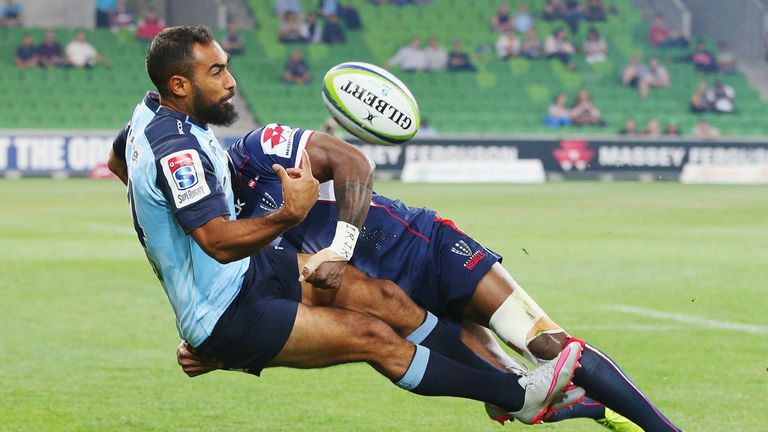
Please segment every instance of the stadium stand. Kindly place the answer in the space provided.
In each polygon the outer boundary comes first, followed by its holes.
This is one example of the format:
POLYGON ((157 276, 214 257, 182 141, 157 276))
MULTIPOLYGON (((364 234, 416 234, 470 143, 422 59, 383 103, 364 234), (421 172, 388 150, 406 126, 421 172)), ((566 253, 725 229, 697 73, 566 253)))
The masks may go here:
MULTIPOLYGON (((554 133, 541 123, 552 97, 559 92, 567 92, 570 101, 581 88, 588 89, 609 126, 566 129, 568 134, 615 135, 627 117, 634 117, 640 127, 653 117, 678 124, 683 133, 689 133, 701 116, 688 112, 689 97, 703 78, 711 84, 713 78, 697 75, 690 64, 672 61, 685 52, 678 50, 654 50, 647 42, 648 25, 630 0, 606 0, 607 5, 619 11, 604 22, 582 23, 579 35, 570 37, 578 47, 592 24, 607 38, 610 49, 607 62, 588 65, 580 54, 576 56, 576 71, 570 71, 558 61, 518 59, 498 60, 491 50, 498 36, 488 28, 489 18, 503 1, 436 0, 427 5, 412 6, 374 5, 365 0, 347 1, 358 9, 364 29, 347 32, 347 43, 336 45, 285 45, 278 42, 274 0, 247 0, 259 29, 242 31, 246 41, 244 54, 233 58, 232 67, 241 92, 259 123, 281 122, 307 128, 320 128, 328 115, 319 98, 320 81, 326 70, 343 61, 365 61, 381 65, 415 34, 425 40, 435 35, 446 49, 458 37, 472 54, 477 73, 397 73, 415 94, 423 114, 439 132, 461 134, 554 133), (620 86, 620 70, 636 52, 646 60, 657 55, 673 77, 671 87, 652 90, 649 99, 640 99, 636 90, 620 86), (315 81, 309 86, 288 86, 281 83, 281 72, 291 50, 299 47, 304 53, 315 81)), ((0 94, 26 94, 1 106, 0 128, 38 128, 109 129, 121 126, 144 91, 152 87, 142 67, 145 48, 130 35, 90 30, 88 40, 115 63, 112 68, 97 67, 91 70, 52 69, 16 71, 11 58, 24 32, 32 33, 36 42, 41 41, 43 29, 3 29, 0 51, 5 61, 0 62, 0 94)), ((725 135, 747 136, 768 133, 768 115, 763 102, 741 74, 718 77, 735 89, 737 114, 705 116, 725 135)), ((561 23, 536 19, 536 26, 541 40, 561 23)), ((74 30, 59 29, 56 37, 64 44, 73 37, 74 30)), ((317 1, 302 0, 304 11, 317 9, 317 1)), ((508 0, 513 12, 521 0, 508 0)), ((533 14, 542 12, 529 1, 533 14)))

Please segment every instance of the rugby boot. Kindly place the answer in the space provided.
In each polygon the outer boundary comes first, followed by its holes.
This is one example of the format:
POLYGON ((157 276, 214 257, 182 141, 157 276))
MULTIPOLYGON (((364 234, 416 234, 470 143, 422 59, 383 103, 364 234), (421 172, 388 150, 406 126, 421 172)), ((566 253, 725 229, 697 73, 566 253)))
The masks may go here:
POLYGON ((486 404, 486 411, 493 420, 503 423, 514 418, 526 424, 538 424, 546 414, 549 406, 570 382, 577 367, 583 346, 580 341, 572 341, 555 358, 543 364, 536 369, 520 377, 518 382, 525 390, 524 404, 520 410, 512 412, 503 410, 495 406, 486 404))
POLYGON ((638 426, 628 419, 606 407, 605 410, 605 417, 602 419, 594 420, 599 424, 612 431, 623 432, 643 432, 643 429, 638 426))

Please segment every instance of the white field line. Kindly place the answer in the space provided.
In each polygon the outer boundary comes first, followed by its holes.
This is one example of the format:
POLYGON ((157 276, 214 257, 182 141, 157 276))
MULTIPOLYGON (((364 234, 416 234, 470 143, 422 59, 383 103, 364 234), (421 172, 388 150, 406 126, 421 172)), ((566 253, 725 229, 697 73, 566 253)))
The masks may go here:
MULTIPOLYGON (((630 314, 667 320, 686 324, 696 327, 723 330, 737 331, 755 334, 764 334, 768 333, 768 326, 755 325, 709 319, 680 314, 622 305, 613 305, 605 307, 614 311, 630 314)), ((649 326, 651 329, 656 326, 649 326)))

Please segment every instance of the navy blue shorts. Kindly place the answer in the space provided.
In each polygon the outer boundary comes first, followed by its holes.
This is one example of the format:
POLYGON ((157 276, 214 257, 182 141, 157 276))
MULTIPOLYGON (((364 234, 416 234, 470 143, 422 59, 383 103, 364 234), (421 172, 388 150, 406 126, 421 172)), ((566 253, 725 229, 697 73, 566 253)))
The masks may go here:
POLYGON ((201 356, 221 361, 227 369, 241 370, 256 375, 274 359, 284 346, 292 330, 301 298, 301 287, 298 281, 299 273, 296 253, 292 251, 276 250, 266 250, 253 255, 240 292, 219 319, 211 334, 196 350, 201 356))
POLYGON ((410 295, 413 300, 436 315, 461 320, 462 312, 472 296, 480 280, 496 262, 500 262, 502 257, 479 243, 460 230, 451 220, 437 218, 431 234, 429 252, 426 258, 426 264, 413 285, 410 295))

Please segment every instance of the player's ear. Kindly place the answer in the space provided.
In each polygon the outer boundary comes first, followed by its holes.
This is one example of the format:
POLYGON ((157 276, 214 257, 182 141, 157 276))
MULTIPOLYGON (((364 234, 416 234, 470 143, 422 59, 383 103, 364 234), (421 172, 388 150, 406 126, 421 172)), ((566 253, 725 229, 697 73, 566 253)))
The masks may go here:
POLYGON ((179 75, 173 75, 169 81, 169 89, 171 94, 178 97, 183 97, 188 95, 191 91, 191 83, 189 79, 183 76, 179 75))

